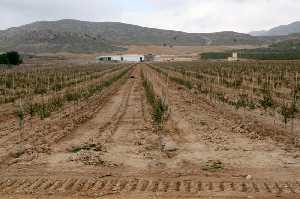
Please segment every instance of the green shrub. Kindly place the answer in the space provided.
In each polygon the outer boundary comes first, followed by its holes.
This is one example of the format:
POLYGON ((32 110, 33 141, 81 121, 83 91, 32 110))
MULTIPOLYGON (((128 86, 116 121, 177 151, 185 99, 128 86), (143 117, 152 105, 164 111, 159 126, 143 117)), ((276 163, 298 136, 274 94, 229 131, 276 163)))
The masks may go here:
POLYGON ((9 62, 8 58, 6 54, 0 54, 0 64, 9 64, 9 62))
POLYGON ((18 65, 22 63, 23 62, 21 57, 18 52, 14 51, 10 51, 12 52, 8 52, 6 53, 9 63, 9 64, 16 65, 18 65))
POLYGON ((1 54, 0 57, 0 64, 5 64, 18 65, 22 63, 23 61, 19 53, 14 51, 10 51, 12 52, 8 52, 4 54, 1 54))

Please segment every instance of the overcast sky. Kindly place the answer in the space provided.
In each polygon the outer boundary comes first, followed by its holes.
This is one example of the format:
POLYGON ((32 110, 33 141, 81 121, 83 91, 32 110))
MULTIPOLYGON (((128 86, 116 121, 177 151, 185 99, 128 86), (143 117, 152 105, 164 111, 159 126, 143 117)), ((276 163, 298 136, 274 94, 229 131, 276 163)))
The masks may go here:
POLYGON ((76 19, 90 21, 116 21, 150 27, 168 29, 179 30, 189 32, 212 32, 230 30, 241 32, 248 32, 254 30, 268 29, 281 24, 288 24, 295 21, 300 20, 300 0, 0 0, 0 29, 5 29, 10 27, 17 26, 43 20, 76 19))

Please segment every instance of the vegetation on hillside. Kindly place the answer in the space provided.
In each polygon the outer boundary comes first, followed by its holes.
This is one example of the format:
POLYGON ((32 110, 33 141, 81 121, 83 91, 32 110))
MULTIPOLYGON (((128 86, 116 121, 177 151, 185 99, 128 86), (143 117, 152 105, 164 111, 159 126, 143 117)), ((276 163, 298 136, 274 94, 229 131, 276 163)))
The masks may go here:
MULTIPOLYGON (((300 59, 300 40, 285 40, 287 41, 278 42, 271 45, 267 48, 245 49, 238 50, 239 58, 246 59, 268 60, 293 60, 300 59)), ((231 56, 233 51, 228 51, 224 52, 211 52, 203 53, 200 55, 202 59, 226 59, 231 56)))
MULTIPOLYGON (((239 51, 239 58, 243 59, 247 59, 266 60, 295 60, 300 59, 300 51, 276 51, 265 49, 255 49, 255 50, 248 51, 250 50, 239 51)), ((204 59, 226 59, 231 56, 231 52, 216 52, 218 53, 212 52, 208 52, 210 53, 205 53, 201 54, 201 58, 204 59)))

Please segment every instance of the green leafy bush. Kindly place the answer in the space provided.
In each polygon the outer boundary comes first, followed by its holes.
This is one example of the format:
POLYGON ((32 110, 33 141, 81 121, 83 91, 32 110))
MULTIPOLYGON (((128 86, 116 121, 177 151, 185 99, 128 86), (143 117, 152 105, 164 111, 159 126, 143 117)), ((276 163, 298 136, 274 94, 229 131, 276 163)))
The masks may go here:
POLYGON ((0 64, 5 64, 18 65, 22 63, 23 61, 19 53, 15 51, 10 51, 12 52, 8 52, 4 54, 1 54, 0 57, 0 64))

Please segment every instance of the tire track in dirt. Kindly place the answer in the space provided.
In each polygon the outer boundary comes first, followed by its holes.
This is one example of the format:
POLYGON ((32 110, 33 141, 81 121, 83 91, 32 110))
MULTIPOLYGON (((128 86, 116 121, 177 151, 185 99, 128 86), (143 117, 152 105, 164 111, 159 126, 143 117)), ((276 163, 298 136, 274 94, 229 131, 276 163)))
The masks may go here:
POLYGON ((100 139, 104 144, 107 151, 104 153, 103 158, 107 161, 116 163, 117 165, 121 165, 133 168, 144 169, 155 166, 156 162, 163 158, 163 154, 160 152, 158 135, 154 131, 146 117, 146 110, 144 102, 144 93, 140 76, 140 69, 138 66, 132 74, 133 78, 131 80, 133 84, 129 92, 124 108, 120 111, 118 119, 116 119, 112 126, 104 131, 108 132, 103 135, 109 134, 104 138, 100 137, 100 139))
POLYGON ((198 195, 205 196, 227 195, 230 196, 247 196, 251 195, 253 197, 263 195, 264 197, 269 196, 279 197, 284 196, 292 196, 296 198, 300 196, 300 182, 280 181, 236 181, 224 180, 226 181, 217 180, 213 181, 194 178, 177 179, 163 178, 164 179, 156 178, 103 178, 97 179, 97 175, 95 178, 74 178, 64 179, 57 177, 46 178, 42 177, 21 178, 7 177, 1 178, 0 183, 0 193, 5 194, 11 194, 50 195, 75 195, 88 196, 92 197, 101 194, 108 194, 125 193, 129 194, 148 193, 159 193, 178 194, 183 193, 193 197, 198 195))
POLYGON ((129 99, 131 95, 133 89, 134 83, 135 82, 131 81, 130 82, 122 91, 124 92, 122 98, 122 100, 118 109, 113 115, 110 120, 111 121, 101 128, 99 130, 100 133, 97 135, 95 139, 101 143, 103 143, 103 144, 109 141, 113 135, 120 124, 120 121, 124 116, 125 115, 128 108, 129 99))

